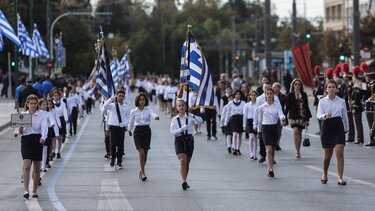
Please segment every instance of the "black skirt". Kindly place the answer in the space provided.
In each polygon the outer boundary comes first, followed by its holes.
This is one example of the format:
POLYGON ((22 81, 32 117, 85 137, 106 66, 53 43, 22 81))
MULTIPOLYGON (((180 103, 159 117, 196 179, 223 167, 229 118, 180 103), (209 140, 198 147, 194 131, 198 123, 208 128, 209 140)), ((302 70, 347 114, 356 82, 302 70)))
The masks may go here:
POLYGON ((174 141, 176 155, 182 153, 186 154, 187 157, 192 157, 194 149, 194 137, 190 134, 186 135, 184 135, 177 137, 175 137, 175 143, 174 141))
POLYGON ((151 130, 149 126, 147 125, 145 126, 136 126, 134 130, 134 140, 135 146, 137 150, 140 149, 148 150, 150 149, 151 135, 151 130))
POLYGON ((65 120, 63 116, 61 116, 59 117, 61 124, 61 128, 59 128, 59 132, 60 136, 65 136, 67 132, 66 131, 66 124, 65 120))
POLYGON ((29 134, 31 135, 22 136, 21 139, 21 152, 23 160, 28 159, 28 160, 37 161, 41 161, 42 159, 43 146, 40 142, 41 135, 39 134, 29 134))
POLYGON ((240 133, 243 132, 243 115, 234 115, 230 117, 229 122, 230 126, 232 130, 232 132, 236 132, 240 133))
POLYGON ((341 144, 345 145, 345 133, 343 124, 342 119, 341 117, 334 117, 322 121, 321 129, 322 127, 321 139, 322 147, 325 148, 334 148, 336 144, 341 144))
POLYGON ((276 146, 278 140, 279 134, 278 124, 274 124, 276 125, 262 125, 262 138, 265 145, 268 146, 266 145, 276 146))
POLYGON ((48 135, 46 140, 45 141, 44 145, 47 146, 51 146, 53 138, 57 137, 55 135, 55 133, 53 127, 49 127, 48 130, 48 135))
POLYGON ((247 119, 246 130, 247 134, 248 133, 256 134, 256 132, 253 128, 253 119, 247 119))

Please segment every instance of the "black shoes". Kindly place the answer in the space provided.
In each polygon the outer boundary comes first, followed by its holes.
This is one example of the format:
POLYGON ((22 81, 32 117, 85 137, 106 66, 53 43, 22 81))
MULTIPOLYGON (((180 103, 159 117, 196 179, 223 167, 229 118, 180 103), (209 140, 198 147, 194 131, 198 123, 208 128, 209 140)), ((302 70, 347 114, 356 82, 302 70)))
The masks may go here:
POLYGON ((229 154, 233 153, 232 152, 231 147, 228 147, 227 149, 229 154))
POLYGON ((38 198, 38 194, 36 193, 32 193, 32 198, 38 198))
POLYGON ((354 140, 350 139, 348 140, 345 141, 347 142, 354 142, 354 140))
POLYGON ((278 163, 274 160, 273 159, 273 164, 277 164, 278 163))
POLYGON ((188 182, 183 182, 182 185, 183 190, 187 190, 185 189, 190 188, 190 186, 186 183, 188 182))
POLYGON ((60 159, 61 157, 60 153, 57 153, 57 159, 60 159))
POLYGON ((41 180, 41 179, 40 177, 38 185, 41 186, 42 185, 41 180))
POLYGON ((106 153, 108 154, 105 154, 104 158, 110 159, 111 158, 110 154, 106 153))
POLYGON ((111 161, 110 164, 111 167, 114 167, 114 161, 111 161))
POLYGON ((321 179, 321 183, 323 184, 327 184, 328 179, 321 179))
POLYGON ((375 146, 375 143, 369 143, 364 146, 375 146))
POLYGON ((117 169, 119 170, 123 169, 122 164, 117 164, 117 169))
POLYGON ((268 177, 274 177, 274 172, 270 170, 269 172, 268 170, 268 177))
POLYGON ((277 151, 281 151, 283 149, 278 145, 277 144, 275 150, 277 151))
POLYGON ((341 186, 345 186, 347 184, 346 181, 342 181, 344 180, 340 181, 342 182, 338 181, 338 185, 341 186))
POLYGON ((234 150, 233 155, 237 155, 237 150, 234 150))
POLYGON ((214 140, 217 140, 218 138, 216 136, 212 136, 214 140))
POLYGON ((266 159, 264 158, 266 157, 262 157, 259 159, 259 163, 264 163, 266 159))
POLYGON ((27 192, 24 193, 24 198, 27 199, 29 198, 29 193, 27 192))

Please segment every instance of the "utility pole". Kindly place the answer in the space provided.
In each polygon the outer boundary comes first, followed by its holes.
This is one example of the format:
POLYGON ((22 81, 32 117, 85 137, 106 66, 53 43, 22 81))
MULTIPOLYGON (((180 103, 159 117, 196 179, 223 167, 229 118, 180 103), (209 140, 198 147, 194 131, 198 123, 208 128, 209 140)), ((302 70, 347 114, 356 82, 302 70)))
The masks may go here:
MULTIPOLYGON (((18 49, 17 45, 14 45, 14 59, 15 63, 14 76, 16 84, 16 88, 18 85, 19 81, 18 72, 19 68, 18 63, 18 49)), ((14 24, 13 29, 14 27, 15 33, 19 34, 18 33, 18 22, 17 9, 18 4, 17 0, 14 0, 14 24)))
MULTIPOLYGON (((29 9, 30 21, 30 31, 29 33, 32 37, 33 32, 34 24, 33 25, 34 19, 33 15, 34 9, 34 0, 29 0, 29 4, 30 10, 29 9)), ((29 76, 34 79, 34 69, 33 60, 30 54, 29 59, 29 69, 30 73, 29 73, 30 75, 29 76)))
POLYGON ((296 0, 293 0, 292 9, 293 10, 292 17, 292 31, 293 29, 292 41, 293 47, 296 43, 295 34, 297 34, 297 26, 296 11, 296 0))
POLYGON ((235 21, 236 17, 234 16, 232 16, 232 21, 231 25, 232 33, 231 32, 232 36, 231 43, 232 53, 231 57, 232 63, 232 68, 236 67, 235 66, 235 51, 236 45, 235 47, 236 39, 235 41, 236 25, 235 21))
POLYGON ((360 41, 360 27, 359 29, 360 21, 360 17, 359 4, 359 0, 353 0, 353 34, 354 46, 353 44, 354 50, 353 48, 354 54, 354 65, 359 65, 360 61, 359 47, 360 41))
POLYGON ((45 0, 47 1, 46 4, 46 15, 47 17, 46 22, 47 36, 48 46, 50 46, 50 39, 49 41, 50 34, 50 30, 47 29, 50 29, 51 21, 51 11, 50 0, 45 0))
POLYGON ((265 22, 264 20, 265 28, 265 53, 266 65, 269 71, 270 71, 272 67, 272 63, 271 42, 271 23, 270 4, 270 0, 265 0, 265 22))

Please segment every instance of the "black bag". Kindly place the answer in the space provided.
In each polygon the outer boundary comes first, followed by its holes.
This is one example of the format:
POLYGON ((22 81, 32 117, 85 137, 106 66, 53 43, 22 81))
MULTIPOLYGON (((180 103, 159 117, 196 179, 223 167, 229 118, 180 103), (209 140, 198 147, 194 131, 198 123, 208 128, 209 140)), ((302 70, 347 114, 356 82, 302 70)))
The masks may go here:
POLYGON ((306 124, 305 134, 304 132, 304 137, 302 145, 305 147, 309 147, 310 146, 310 142, 308 132, 308 127, 306 124))

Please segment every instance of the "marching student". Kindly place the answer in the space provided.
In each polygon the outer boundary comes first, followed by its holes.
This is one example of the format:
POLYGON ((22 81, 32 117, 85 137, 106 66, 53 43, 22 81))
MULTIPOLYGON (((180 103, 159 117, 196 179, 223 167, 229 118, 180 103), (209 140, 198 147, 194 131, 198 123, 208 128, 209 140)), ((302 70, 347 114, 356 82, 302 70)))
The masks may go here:
POLYGON ((253 160, 257 160, 256 152, 258 144, 257 143, 256 132, 253 128, 253 122, 254 112, 256 108, 256 104, 257 92, 254 90, 249 92, 250 98, 250 102, 246 103, 243 109, 243 115, 244 113, 243 120, 243 130, 249 133, 249 141, 250 159, 253 160))
POLYGON ((104 140, 106 153, 104 156, 104 158, 110 159, 111 157, 111 155, 110 134, 108 122, 108 115, 109 111, 104 111, 104 102, 105 102, 103 98, 101 98, 100 106, 100 110, 102 113, 103 118, 102 122, 104 133, 104 140))
POLYGON ((111 150, 111 156, 110 167, 114 167, 116 159, 117 157, 117 168, 122 170, 122 160, 124 153, 124 138, 125 132, 127 128, 129 117, 129 106, 124 103, 125 97, 125 90, 121 89, 117 91, 117 96, 115 95, 108 99, 103 105, 104 113, 109 111, 108 116, 108 123, 110 132, 111 150), (116 103, 116 97, 117 99, 117 106, 116 103))
POLYGON ((56 111, 54 107, 54 103, 52 99, 48 99, 47 102, 47 110, 51 118, 51 123, 53 120, 54 124, 53 127, 49 127, 48 133, 48 137, 46 142, 48 143, 47 148, 48 146, 47 155, 46 166, 47 168, 51 168, 50 164, 49 166, 50 157, 54 148, 53 147, 53 143, 56 143, 56 139, 60 139, 59 129, 61 128, 61 122, 57 112, 56 111))
POLYGON ((32 127, 22 127, 16 128, 15 136, 21 135, 21 152, 23 160, 23 172, 24 194, 24 198, 28 199, 30 195, 29 193, 30 171, 32 163, 33 165, 33 173, 32 180, 33 178, 32 198, 38 198, 37 189, 40 178, 40 162, 42 159, 43 144, 47 138, 48 128, 47 120, 43 114, 38 110, 38 97, 32 94, 27 97, 25 102, 26 110, 20 113, 27 114, 31 114, 32 118, 32 127))
POLYGON ((134 139, 134 143, 138 151, 139 157, 140 168, 139 175, 139 179, 146 182, 147 178, 145 172, 145 165, 147 161, 148 151, 150 149, 151 137, 151 130, 150 128, 151 118, 159 120, 159 116, 149 107, 149 101, 147 97, 144 93, 139 93, 135 100, 135 104, 136 108, 132 109, 130 113, 129 126, 129 132, 133 131, 134 139))
POLYGON ((262 135, 262 139, 266 148, 266 155, 268 166, 268 177, 274 177, 273 164, 275 155, 275 151, 278 139, 279 134, 278 121, 280 120, 282 126, 285 125, 285 116, 282 111, 282 109, 279 103, 275 102, 274 96, 274 92, 271 88, 267 88, 264 92, 267 101, 258 108, 258 129, 260 133, 258 136, 262 135))
POLYGON ((242 92, 238 90, 234 92, 234 100, 228 103, 228 106, 226 115, 226 119, 225 121, 229 123, 232 131, 232 134, 234 149, 233 155, 241 155, 240 149, 243 129, 243 109, 246 102, 241 100, 242 92))
POLYGON ((76 92, 76 91, 75 87, 70 87, 69 95, 67 98, 67 103, 69 118, 69 136, 75 135, 77 131, 77 125, 78 115, 80 111, 81 101, 80 97, 76 92))
POLYGON ((190 187, 187 182, 187 178, 189 171, 189 165, 193 154, 194 148, 194 138, 192 134, 194 129, 194 124, 202 124, 203 121, 201 117, 194 115, 190 113, 185 113, 187 109, 185 101, 178 99, 177 102, 177 109, 178 113, 177 116, 173 117, 171 121, 170 130, 171 134, 175 137, 175 143, 174 141, 176 155, 179 160, 180 164, 180 173, 182 181, 183 181, 182 185, 183 191, 190 187))
POLYGON ((66 136, 67 132, 66 127, 66 122, 67 124, 69 118, 68 116, 68 112, 66 104, 65 104, 61 98, 61 94, 58 90, 54 90, 52 95, 53 97, 54 106, 56 115, 58 116, 61 123, 61 127, 59 128, 59 132, 60 136, 56 137, 56 141, 53 144, 52 151, 52 158, 54 158, 56 154, 57 158, 61 158, 61 154, 60 154, 62 142, 63 144, 65 141, 66 136))
MULTIPOLYGON (((226 117, 228 109, 228 104, 224 105, 224 106, 222 110, 221 121, 221 126, 223 130, 223 132, 225 132, 227 147, 228 153, 232 154, 232 150, 234 153, 234 147, 232 139, 232 131, 230 125, 231 124, 228 124, 226 117)), ((234 99, 233 95, 229 95, 227 99, 229 103, 230 102, 234 99)))
POLYGON ((324 150, 323 165, 323 174, 321 178, 321 183, 326 184, 328 180, 328 170, 330 162, 334 150, 336 155, 336 161, 338 181, 338 185, 347 185, 343 178, 344 164, 344 155, 345 137, 345 133, 349 131, 349 127, 346 104, 344 100, 336 95, 337 83, 333 80, 329 80, 326 85, 327 96, 319 100, 318 108, 317 113, 317 118, 322 120, 321 139, 322 146, 324 150))

